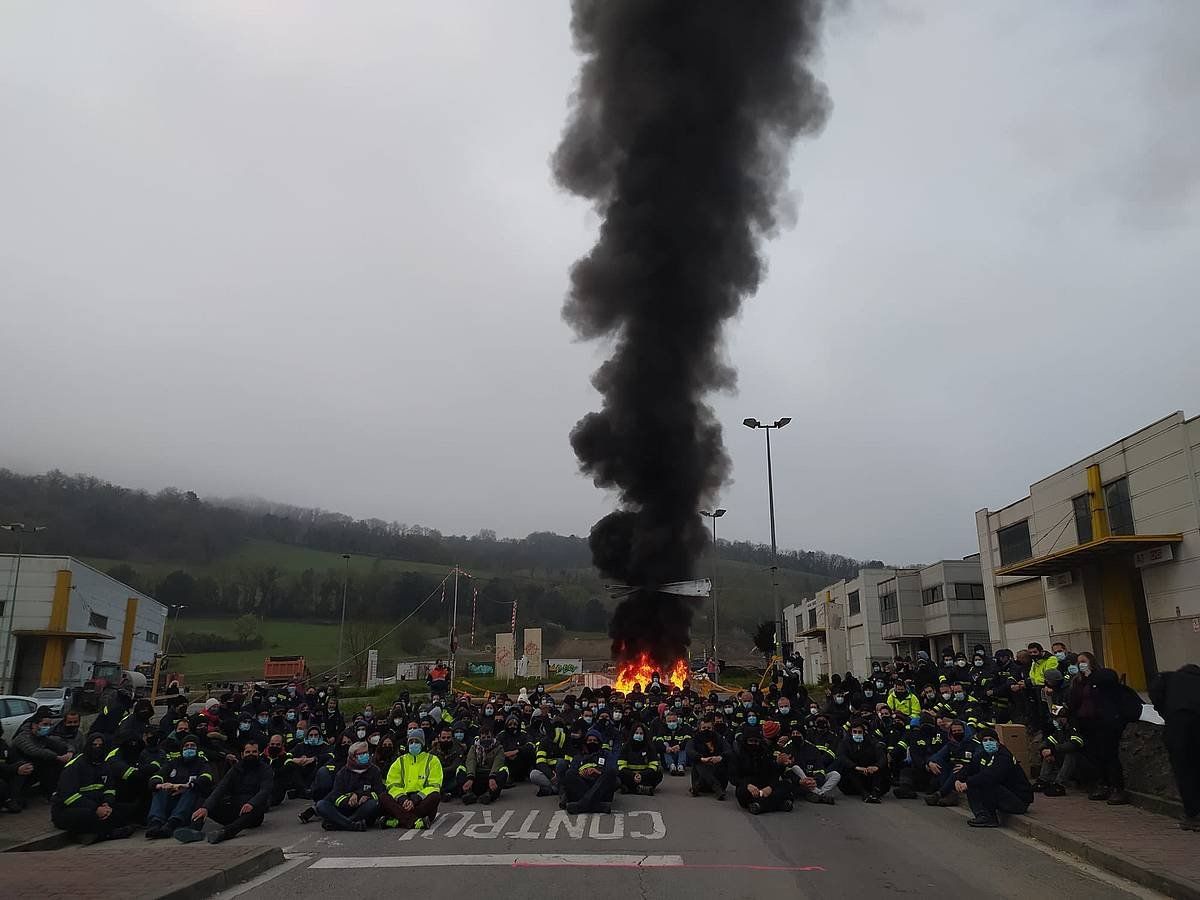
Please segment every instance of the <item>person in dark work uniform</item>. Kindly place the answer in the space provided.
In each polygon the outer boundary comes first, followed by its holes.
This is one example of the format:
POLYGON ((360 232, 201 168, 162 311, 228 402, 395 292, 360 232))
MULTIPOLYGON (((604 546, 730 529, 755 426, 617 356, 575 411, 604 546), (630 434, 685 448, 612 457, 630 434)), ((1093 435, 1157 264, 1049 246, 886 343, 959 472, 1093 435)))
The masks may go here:
POLYGON ((1150 686, 1150 697, 1155 707, 1165 720, 1164 739, 1184 809, 1184 814, 1180 821, 1180 827, 1188 831, 1200 831, 1200 666, 1187 664, 1174 672, 1161 673, 1150 686))
POLYGON ((973 827, 1000 827, 998 813, 1022 814, 1027 811, 1034 798, 1032 786, 1008 749, 1000 744, 997 733, 994 729, 984 728, 977 734, 983 750, 958 778, 954 786, 955 792, 966 795, 974 817, 967 824, 973 827))
POLYGON ((602 734, 594 728, 587 732, 583 754, 574 757, 563 778, 560 806, 570 814, 587 813, 607 813, 611 811, 611 801, 616 789, 617 781, 615 767, 610 764, 611 751, 604 748, 602 734))
POLYGON ((867 733, 866 725, 859 719, 851 723, 849 733, 843 738, 838 751, 838 768, 841 774, 840 790, 846 795, 861 795, 864 802, 877 804, 889 785, 886 755, 883 746, 867 733))
POLYGON ((743 732, 742 750, 736 757, 734 763, 735 783, 735 797, 740 805, 754 815, 775 811, 791 811, 793 803, 791 785, 782 779, 783 769, 765 744, 761 729, 756 726, 746 726, 743 732))
POLYGON ((129 806, 117 804, 112 772, 107 760, 108 753, 107 740, 103 734, 95 733, 89 735, 84 753, 71 759, 62 769, 51 807, 51 821, 56 827, 73 835, 93 836, 97 839, 104 840, 129 837, 134 831, 128 820, 132 811, 129 806))
POLYGON ((622 793, 654 795, 656 788, 663 778, 661 755, 658 743, 650 735, 647 726, 640 723, 633 726, 628 740, 620 750, 617 764, 618 776, 622 793))
POLYGON ((691 768, 691 785, 690 792, 694 797, 704 793, 715 793, 718 800, 725 800, 728 781, 729 762, 732 758, 732 748, 715 730, 715 716, 707 713, 701 721, 699 729, 687 746, 686 752, 691 768))
MULTIPOLYGON (((192 820, 198 825, 210 817, 221 826, 207 835, 208 842, 215 844, 236 836, 243 830, 260 826, 270 806, 273 778, 271 766, 260 758, 259 745, 248 741, 243 747, 240 761, 230 769, 213 790, 202 806, 193 813, 192 820)), ((175 832, 176 839, 186 842, 198 840, 203 836, 197 828, 183 828, 175 832)))

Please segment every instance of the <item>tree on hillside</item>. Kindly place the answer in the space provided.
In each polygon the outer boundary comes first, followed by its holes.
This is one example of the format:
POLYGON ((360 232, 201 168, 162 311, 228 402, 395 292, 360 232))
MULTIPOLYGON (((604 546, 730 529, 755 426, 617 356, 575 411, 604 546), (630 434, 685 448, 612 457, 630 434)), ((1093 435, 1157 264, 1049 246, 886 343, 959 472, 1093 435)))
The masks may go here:
POLYGON ((753 637, 754 648, 763 655, 768 661, 774 653, 775 631, 775 623, 768 620, 759 622, 756 628, 753 637))

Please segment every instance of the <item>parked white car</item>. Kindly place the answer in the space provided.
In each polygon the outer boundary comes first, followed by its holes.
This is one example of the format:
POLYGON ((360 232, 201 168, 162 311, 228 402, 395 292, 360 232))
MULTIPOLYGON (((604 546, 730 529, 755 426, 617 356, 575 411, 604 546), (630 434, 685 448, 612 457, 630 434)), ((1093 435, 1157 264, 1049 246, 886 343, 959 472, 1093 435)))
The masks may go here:
POLYGON ((11 743, 12 739, 20 725, 31 715, 36 711, 40 702, 31 697, 15 695, 1 695, 0 700, 0 731, 6 741, 11 743))
POLYGON ((66 709, 70 709, 72 689, 68 687, 41 687, 33 692, 32 697, 38 704, 49 708, 56 717, 61 717, 66 709))

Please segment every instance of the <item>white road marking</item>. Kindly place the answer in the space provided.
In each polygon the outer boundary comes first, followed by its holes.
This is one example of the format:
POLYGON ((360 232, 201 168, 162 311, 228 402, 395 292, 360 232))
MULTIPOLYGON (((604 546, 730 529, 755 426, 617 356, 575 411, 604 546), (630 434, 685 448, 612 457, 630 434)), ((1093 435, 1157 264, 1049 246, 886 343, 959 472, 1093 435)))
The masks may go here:
POLYGON ((657 810, 637 810, 604 815, 586 814, 572 815, 560 810, 533 810, 526 813, 520 823, 513 819, 516 811, 478 810, 459 810, 441 813, 429 828, 421 831, 407 829, 398 836, 397 841, 406 842, 420 837, 425 839, 446 838, 495 839, 500 837, 525 840, 556 840, 560 834, 571 840, 618 840, 626 837, 638 840, 660 840, 666 837, 667 829, 662 813, 657 810), (518 826, 513 830, 504 830, 510 826, 518 826), (539 819, 545 812, 547 819, 539 819))
POLYGON ((591 854, 546 854, 476 854, 375 857, 324 857, 315 861, 309 868, 318 869, 490 866, 515 867, 554 867, 567 866, 590 867, 628 867, 649 868, 678 867, 684 864, 681 855, 591 854))

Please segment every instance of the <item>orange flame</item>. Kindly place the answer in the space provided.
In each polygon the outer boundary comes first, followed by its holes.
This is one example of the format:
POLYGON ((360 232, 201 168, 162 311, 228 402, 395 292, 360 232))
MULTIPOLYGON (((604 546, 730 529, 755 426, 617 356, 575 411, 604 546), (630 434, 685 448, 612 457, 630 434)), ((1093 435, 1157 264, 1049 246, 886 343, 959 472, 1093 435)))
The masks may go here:
POLYGON ((661 665, 651 658, 648 653, 642 652, 636 658, 618 663, 614 689, 627 693, 639 686, 643 688, 651 684, 653 672, 659 673, 661 681, 681 688, 690 677, 690 671, 686 659, 681 658, 669 665, 661 665))

